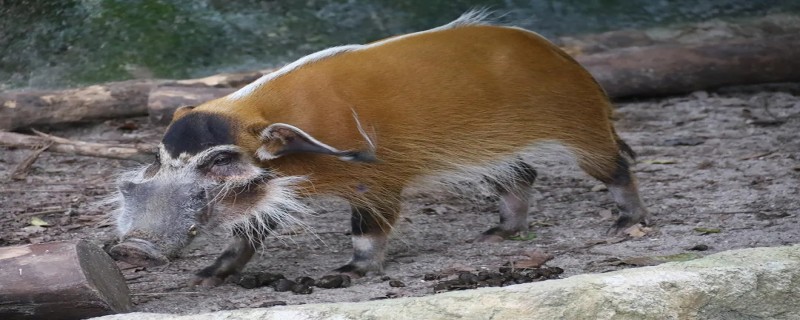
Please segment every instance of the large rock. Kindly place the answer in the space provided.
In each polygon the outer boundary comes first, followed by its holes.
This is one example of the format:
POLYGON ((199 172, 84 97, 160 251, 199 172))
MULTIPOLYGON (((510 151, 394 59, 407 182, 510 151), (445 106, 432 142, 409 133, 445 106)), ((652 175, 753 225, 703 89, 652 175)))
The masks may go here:
POLYGON ((198 315, 180 316, 142 313, 106 316, 98 319, 142 320, 153 319, 416 319, 625 319, 800 319, 800 245, 786 247, 745 249, 719 253, 693 261, 672 263, 600 274, 577 275, 566 279, 498 288, 491 288, 447 293, 423 297, 353 303, 319 304, 225 311, 198 315))

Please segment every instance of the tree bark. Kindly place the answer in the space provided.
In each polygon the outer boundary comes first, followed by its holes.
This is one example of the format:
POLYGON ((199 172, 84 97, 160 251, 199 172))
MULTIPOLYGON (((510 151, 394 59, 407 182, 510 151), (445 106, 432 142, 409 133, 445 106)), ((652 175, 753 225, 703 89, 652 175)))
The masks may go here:
POLYGON ((0 319, 82 319, 110 314, 131 311, 131 302, 129 292, 123 277, 113 260, 100 248, 84 240, 74 242, 57 242, 0 248, 0 319))

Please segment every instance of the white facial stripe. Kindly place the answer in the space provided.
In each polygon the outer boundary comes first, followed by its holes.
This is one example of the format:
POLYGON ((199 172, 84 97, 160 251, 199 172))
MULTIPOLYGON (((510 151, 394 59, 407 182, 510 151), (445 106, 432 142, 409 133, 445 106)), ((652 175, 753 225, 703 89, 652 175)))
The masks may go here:
POLYGON ((190 164, 193 166, 197 166, 206 161, 215 154, 219 152, 240 152, 241 148, 235 145, 218 145, 220 146, 215 146, 205 150, 191 158, 190 164))
POLYGON ((422 34, 457 28, 465 26, 487 24, 487 17, 492 13, 485 9, 480 10, 473 10, 465 13, 455 20, 445 25, 424 31, 398 36, 376 42, 366 45, 355 44, 345 45, 329 48, 307 55, 275 71, 265 75, 244 87, 230 94, 226 98, 230 100, 238 100, 247 97, 264 84, 313 62, 319 61, 338 54, 353 51, 362 50, 378 46, 394 41, 422 34))
MULTIPOLYGON (((127 175, 124 180, 140 183, 150 180, 167 180, 172 181, 178 179, 196 179, 197 172, 196 170, 198 165, 205 161, 214 154, 221 151, 241 152, 241 148, 235 145, 220 145, 209 148, 195 155, 191 155, 186 153, 181 153, 178 157, 173 158, 162 143, 159 148, 161 167, 159 171, 155 176, 148 178, 143 177, 146 167, 139 170, 134 174, 127 175)), ((260 168, 253 166, 252 171, 245 175, 249 177, 260 175, 260 168)), ((235 184, 246 182, 246 180, 236 179, 233 177, 229 177, 228 182, 235 184)))
POLYGON ((182 167, 186 166, 191 167, 195 167, 200 163, 204 161, 213 154, 221 151, 240 152, 241 148, 235 145, 220 145, 209 148, 195 155, 191 155, 186 153, 181 153, 177 158, 173 158, 162 143, 159 146, 159 153, 161 160, 161 164, 171 167, 182 167))

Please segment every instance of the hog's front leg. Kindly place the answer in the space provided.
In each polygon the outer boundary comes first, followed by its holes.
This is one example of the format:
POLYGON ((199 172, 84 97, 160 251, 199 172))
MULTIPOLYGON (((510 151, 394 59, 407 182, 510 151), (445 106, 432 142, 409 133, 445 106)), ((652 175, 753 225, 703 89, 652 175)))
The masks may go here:
POLYGON ((257 249, 261 247, 264 238, 277 226, 273 221, 266 219, 270 222, 266 226, 255 223, 251 223, 246 227, 235 228, 233 232, 235 239, 210 266, 204 268, 197 273, 193 285, 216 286, 222 283, 230 276, 241 272, 244 267, 251 259, 257 249))
POLYGON ((353 254, 351 260, 345 265, 334 270, 336 272, 347 274, 353 277, 360 277, 364 276, 369 272, 382 272, 387 245, 387 241, 394 224, 397 220, 399 212, 399 202, 390 204, 374 205, 368 207, 352 205, 351 214, 351 219, 353 254))
POLYGON ((251 259, 259 245, 250 241, 247 237, 237 236, 235 240, 226 248, 220 256, 216 258, 213 264, 204 268, 197 273, 193 284, 198 285, 211 287, 216 286, 224 282, 227 277, 240 272, 251 259))

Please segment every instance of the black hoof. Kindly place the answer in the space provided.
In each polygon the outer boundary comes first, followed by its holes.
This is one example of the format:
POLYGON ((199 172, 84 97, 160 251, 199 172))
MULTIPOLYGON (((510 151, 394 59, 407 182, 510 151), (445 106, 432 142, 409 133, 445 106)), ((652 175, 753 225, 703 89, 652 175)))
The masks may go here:
POLYGON ((192 286, 213 287, 215 287, 225 282, 225 279, 217 276, 207 277, 196 276, 194 280, 191 283, 192 286))
POLYGON ((220 273, 216 264, 211 266, 204 268, 195 274, 195 277, 191 284, 194 286, 214 287, 224 283, 227 278, 232 274, 230 273, 220 273))
POLYGON ((484 232, 473 241, 476 242, 485 242, 494 243, 501 242, 513 236, 518 234, 518 232, 505 230, 499 227, 494 227, 484 232))
POLYGON ((354 279, 357 279, 366 276, 368 272, 368 270, 359 267, 352 264, 347 264, 343 266, 333 270, 334 273, 344 274, 349 276, 354 279))
POLYGON ((647 226, 648 224, 646 220, 640 219, 635 219, 629 216, 620 216, 616 221, 609 229, 606 233, 610 236, 623 236, 625 235, 624 231, 634 225, 639 224, 643 226, 647 226))

